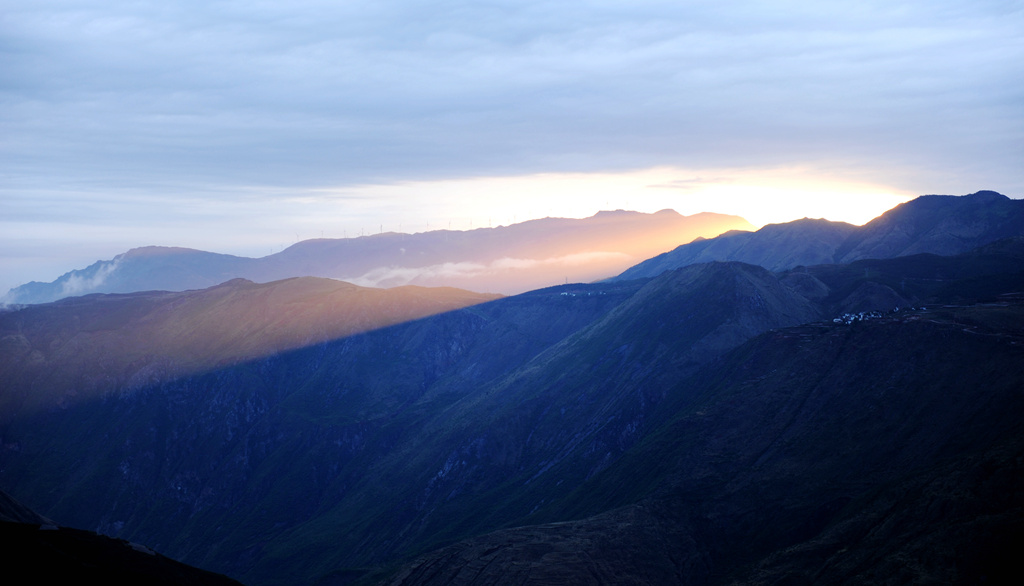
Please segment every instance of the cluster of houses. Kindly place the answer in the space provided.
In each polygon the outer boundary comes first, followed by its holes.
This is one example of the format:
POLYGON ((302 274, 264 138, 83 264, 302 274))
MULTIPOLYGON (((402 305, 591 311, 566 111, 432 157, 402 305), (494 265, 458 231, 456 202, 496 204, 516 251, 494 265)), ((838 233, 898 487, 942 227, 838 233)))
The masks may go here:
MULTIPOLYGON (((884 317, 886 313, 879 311, 865 311, 856 313, 845 313, 831 321, 836 324, 849 325, 856 322, 877 319, 884 317)), ((913 307, 904 309, 904 311, 925 311, 925 307, 916 308, 913 307)), ((889 313, 895 314, 901 311, 898 306, 889 313)))
POLYGON ((604 295, 607 294, 603 291, 564 291, 559 294, 564 297, 568 297, 587 296, 587 297, 604 295))
POLYGON ((884 317, 882 313, 878 311, 868 311, 870 312, 845 313, 840 316, 833 319, 833 323, 847 325, 857 322, 884 317))

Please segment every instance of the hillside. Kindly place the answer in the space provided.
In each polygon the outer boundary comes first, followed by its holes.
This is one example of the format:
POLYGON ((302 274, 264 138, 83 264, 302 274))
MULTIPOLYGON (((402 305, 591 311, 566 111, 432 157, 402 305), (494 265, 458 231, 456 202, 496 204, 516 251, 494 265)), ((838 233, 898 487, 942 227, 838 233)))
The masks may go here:
POLYGON ((560 286, 490 301, 453 289, 371 290, 316 279, 261 285, 237 281, 199 292, 89 296, 7 312, 0 361, 21 395, 5 387, 0 439, 0 486, 50 519, 149 546, 188 563, 254 584, 649 582, 711 584, 827 581, 976 582, 1009 563, 1002 541, 1022 533, 1021 487, 1024 320, 1024 240, 1011 237, 956 256, 918 255, 798 268, 778 273, 737 261, 692 265, 648 279, 560 286), (232 354, 190 372, 147 370, 149 379, 124 376, 139 364, 136 347, 173 348, 178 326, 207 353, 266 338, 294 316, 297 332, 346 314, 353 329, 302 341, 298 347, 269 345, 257 355, 232 354), (412 306, 409 295, 429 311, 400 318, 392 309, 412 306), (66 365, 99 361, 74 376, 59 375, 66 365), (61 393, 48 393, 52 381, 64 381, 61 393), (459 308, 436 313, 442 300, 459 308))
POLYGON ((5 381, 0 400, 0 422, 12 414, 93 399, 252 359, 261 358, 347 336, 493 300, 496 295, 484 295, 456 289, 409 287, 374 289, 326 279, 296 278, 263 285, 237 279, 206 290, 183 292, 150 292, 121 295, 94 295, 0 313, 0 377, 5 381))
POLYGON ((636 422, 622 414, 607 422, 608 414, 630 408, 640 417, 647 400, 661 400, 654 385, 649 398, 632 390, 617 364, 651 365, 648 377, 671 376, 671 369, 689 370, 747 336, 770 327, 807 320, 811 309, 764 270, 740 265, 706 265, 653 281, 646 287, 572 286, 537 292, 361 334, 205 374, 175 378, 101 402, 66 402, 34 417, 20 417, 6 427, 6 441, 19 446, 3 462, 4 483, 14 481, 48 512, 76 525, 118 534, 243 578, 289 574, 296 563, 325 568, 378 563, 459 529, 449 521, 455 516, 492 526, 528 512, 540 492, 530 492, 490 519, 480 517, 475 501, 502 484, 511 469, 526 480, 559 456, 579 474, 608 465, 602 451, 581 461, 569 456, 590 445, 609 445, 616 453, 640 436, 636 422), (460 474, 433 479, 451 455, 466 450, 479 453, 479 476, 460 474), (573 424, 535 410, 551 392, 561 395, 573 424), (348 547, 331 546, 322 559, 311 563, 323 525, 348 528, 328 541, 348 547), (705 308, 702 313, 680 314, 664 309, 678 305, 705 308), (75 495, 87 495, 100 507, 81 507, 75 495), (260 556, 250 553, 252 535, 260 535, 260 556), (671 335, 689 322, 694 328, 688 337, 671 335), (606 387, 593 388, 596 376, 608 376, 606 387), (464 492, 469 500, 445 498, 454 491, 464 492), (613 439, 632 427, 623 444, 613 439), (636 347, 624 353, 616 349, 628 343, 636 347), (268 511, 255 519, 244 511, 268 511), (65 476, 69 462, 77 472, 65 476))
POLYGON ((830 325, 782 329, 759 336, 673 389, 674 398, 659 409, 655 429, 614 464, 532 518, 578 520, 508 529, 470 539, 423 556, 395 573, 388 584, 656 583, 699 584, 858 583, 910 584, 941 583, 1014 583, 1022 577, 1012 546, 1024 533, 1024 467, 1024 427, 1016 416, 1024 406, 1022 353, 1024 306, 909 314, 865 323, 857 327, 830 325))

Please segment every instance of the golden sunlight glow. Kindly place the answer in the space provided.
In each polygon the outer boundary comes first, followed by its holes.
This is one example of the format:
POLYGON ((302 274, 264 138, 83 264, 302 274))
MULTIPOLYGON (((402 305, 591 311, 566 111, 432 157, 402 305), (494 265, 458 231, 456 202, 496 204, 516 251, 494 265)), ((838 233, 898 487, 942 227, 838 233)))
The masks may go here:
POLYGON ((463 230, 516 223, 542 217, 588 217, 601 210, 627 209, 649 213, 668 208, 688 216, 705 211, 739 215, 758 227, 808 217, 863 224, 914 195, 876 184, 835 180, 822 173, 797 167, 762 170, 726 169, 690 170, 666 167, 618 173, 566 173, 411 182, 320 192, 323 197, 343 197, 351 214, 354 199, 362 216, 381 218, 382 230, 413 232, 441 229, 463 230))

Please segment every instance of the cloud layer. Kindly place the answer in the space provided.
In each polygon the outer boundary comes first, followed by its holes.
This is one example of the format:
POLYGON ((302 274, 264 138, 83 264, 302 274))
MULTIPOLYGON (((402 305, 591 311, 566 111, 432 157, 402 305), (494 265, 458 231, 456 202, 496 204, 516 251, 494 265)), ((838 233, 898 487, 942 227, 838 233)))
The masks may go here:
POLYGON ((777 164, 810 159, 854 159, 922 166, 936 163, 997 173, 1020 148, 1024 40, 1021 2, 830 2, 809 4, 792 2, 440 2, 338 3, 312 0, 285 4, 264 2, 7 2, 3 24, 4 150, 10 180, 17 184, 206 185, 327 185, 487 174, 621 169, 665 165, 777 164))
POLYGON ((593 251, 539 259, 503 257, 487 263, 473 262, 450 262, 420 267, 379 267, 358 276, 338 276, 340 280, 367 287, 393 287, 406 285, 437 286, 459 286, 501 292, 524 292, 538 287, 549 286, 554 282, 549 278, 551 274, 571 272, 573 282, 594 280, 615 272, 638 260, 622 252, 593 251), (530 271, 537 274, 525 274, 519 271, 530 271))

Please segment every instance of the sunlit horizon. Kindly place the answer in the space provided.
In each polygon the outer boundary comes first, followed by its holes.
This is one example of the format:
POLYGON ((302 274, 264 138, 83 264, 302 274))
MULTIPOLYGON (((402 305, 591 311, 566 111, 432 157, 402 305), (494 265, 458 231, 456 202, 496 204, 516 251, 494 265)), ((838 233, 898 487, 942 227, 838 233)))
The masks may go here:
POLYGON ((1024 49, 1021 11, 1004 5, 918 2, 844 5, 689 3, 475 3, 425 11, 421 3, 238 3, 176 4, 81 1, 72 4, 22 2, 3 16, 14 50, 6 52, 0 204, 0 291, 31 281, 44 281, 143 245, 177 246, 260 259, 305 239, 495 227, 546 217, 585 218, 604 210, 712 212, 741 216, 756 227, 808 217, 862 224, 902 202, 923 194, 961 195, 988 188, 1018 199, 1024 195, 1020 150, 1024 128, 1017 71, 1024 49))
POLYGON ((558 173, 397 182, 336 188, 254 190, 245 197, 215 198, 198 189, 184 196, 166 197, 166 207, 116 190, 94 195, 99 206, 123 211, 85 225, 68 220, 8 225, 7 238, 19 239, 23 247, 36 241, 40 253, 21 257, 22 263, 6 265, 2 292, 33 280, 48 282, 67 272, 142 246, 173 246, 257 258, 277 253, 298 242, 318 238, 352 238, 385 232, 416 233, 438 230, 468 230, 509 225, 546 217, 587 218, 601 211, 621 209, 649 214, 668 208, 686 216, 707 212, 741 216, 756 228, 810 217, 861 225, 917 195, 871 182, 851 180, 798 166, 756 170, 720 168, 694 170, 669 166, 621 172, 595 173, 558 173))
POLYGON ((381 230, 412 233, 440 229, 464 230, 510 224, 547 217, 586 218, 601 211, 622 210, 651 213, 669 208, 685 216, 706 212, 741 216, 756 227, 810 217, 863 225, 888 210, 919 195, 877 184, 836 179, 800 167, 753 171, 734 169, 689 170, 669 167, 615 173, 551 173, 517 176, 405 182, 388 185, 370 185, 340 190, 323 190, 323 197, 353 197, 364 202, 365 211, 390 220, 381 230), (393 201, 414 202, 424 208, 440 208, 425 220, 412 218, 395 226, 393 218, 404 216, 390 207, 393 201))

